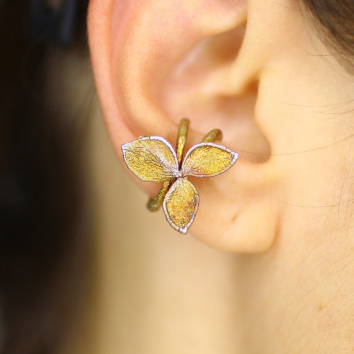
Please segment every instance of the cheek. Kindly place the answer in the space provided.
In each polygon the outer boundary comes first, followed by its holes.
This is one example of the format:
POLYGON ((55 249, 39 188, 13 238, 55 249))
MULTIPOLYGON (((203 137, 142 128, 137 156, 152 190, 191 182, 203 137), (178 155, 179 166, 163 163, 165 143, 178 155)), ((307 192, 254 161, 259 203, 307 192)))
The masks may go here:
POLYGON ((351 226, 346 227, 347 238, 343 233, 343 228, 335 228, 338 212, 337 208, 324 210, 320 208, 308 209, 289 206, 288 212, 284 212, 277 239, 271 250, 263 255, 238 257, 238 276, 240 291, 240 320, 244 324, 242 336, 244 345, 251 343, 253 352, 286 352, 285 348, 291 348, 293 352, 311 353, 318 352, 327 352, 328 348, 321 346, 336 345, 345 335, 348 340, 352 337, 353 313, 353 301, 352 297, 354 266, 352 257, 354 246, 350 234, 351 226))

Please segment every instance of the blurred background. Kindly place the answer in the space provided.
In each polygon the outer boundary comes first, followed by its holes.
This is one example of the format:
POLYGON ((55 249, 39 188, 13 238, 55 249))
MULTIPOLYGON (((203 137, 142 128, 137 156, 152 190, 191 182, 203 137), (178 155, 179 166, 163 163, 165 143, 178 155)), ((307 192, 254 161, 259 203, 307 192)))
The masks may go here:
MULTIPOLYGON (((42 353, 65 352, 65 342, 69 342, 67 351, 73 353, 72 343, 80 340, 80 327, 91 315, 87 304, 98 290, 99 278, 92 274, 95 267, 95 257, 100 246, 96 234, 106 234, 109 242, 117 242, 117 234, 143 234, 142 224, 131 222, 136 212, 132 204, 144 205, 146 199, 132 184, 119 166, 105 131, 96 96, 90 64, 85 23, 88 4, 86 0, 1 0, 0 5, 0 64, 0 147, 0 293, 1 299, 0 316, 0 353, 42 353)), ((96 352, 92 345, 94 340, 85 338, 84 352, 96 352)), ((123 246, 129 249, 132 239, 127 238, 123 246)), ((115 274, 119 278, 125 275, 115 274)))
MULTIPOLYGON (((167 224, 162 213, 149 214, 145 207, 148 198, 137 187, 118 162, 106 132, 96 96, 90 63, 85 21, 88 4, 86 0, 0 0, 0 279, 0 354, 101 353, 187 353, 185 345, 194 353, 196 344, 202 354, 215 353, 220 350, 220 339, 233 329, 234 314, 227 305, 233 298, 234 293, 229 284, 234 275, 229 265, 234 262, 232 257, 211 249, 190 237, 182 237, 167 224), (210 337, 208 318, 214 314, 221 320, 214 335, 210 337)), ((223 340, 225 347, 233 345, 223 340)))

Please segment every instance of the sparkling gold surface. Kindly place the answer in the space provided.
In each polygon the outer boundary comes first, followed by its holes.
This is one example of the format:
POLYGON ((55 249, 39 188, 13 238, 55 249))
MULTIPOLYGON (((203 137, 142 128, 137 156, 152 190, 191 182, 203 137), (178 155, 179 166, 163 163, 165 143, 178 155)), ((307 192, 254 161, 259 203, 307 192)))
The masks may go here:
POLYGON ((166 196, 164 201, 163 208, 166 217, 171 226, 177 230, 182 233, 187 233, 188 228, 192 223, 194 219, 196 213, 198 209, 199 201, 199 196, 194 186, 185 178, 179 178, 172 186, 166 196))
POLYGON ((203 138, 202 142, 213 142, 217 140, 220 141, 222 141, 223 135, 222 131, 219 129, 213 129, 203 138))
POLYGON ((238 157, 238 154, 222 146, 211 143, 202 143, 192 147, 187 153, 182 166, 182 170, 183 176, 208 177, 212 177, 224 172, 232 166, 236 161, 238 157))
MULTIPOLYGON (((180 122, 177 137, 176 151, 178 163, 180 167, 184 150, 187 139, 188 129, 190 121, 188 118, 183 118, 180 122)), ((152 212, 158 211, 161 207, 163 203, 165 196, 174 180, 164 182, 160 190, 156 196, 148 201, 147 206, 148 210, 152 212)))
POLYGON ((129 143, 122 145, 123 155, 125 162, 130 170, 140 179, 144 181, 159 182, 163 182, 175 177, 178 171, 178 163, 176 155, 170 144, 164 139, 160 137, 144 137, 129 143))
POLYGON ((182 164, 183 153, 187 138, 189 119, 185 118, 180 121, 177 139, 176 153, 166 140, 160 137, 141 137, 133 142, 122 145, 124 159, 129 169, 139 178, 144 181, 163 182, 161 189, 155 198, 148 201, 147 208, 151 211, 158 211, 162 205, 167 220, 173 228, 182 233, 186 233, 193 222, 199 205, 199 196, 194 186, 187 180, 187 176, 204 177, 212 177, 224 172, 236 162, 238 154, 220 145, 211 142, 222 139, 222 132, 218 129, 211 130, 204 138, 203 142, 192 147, 187 153, 182 164))
POLYGON ((184 148, 187 140, 188 130, 189 125, 190 121, 188 118, 183 118, 180 122, 178 131, 177 140, 176 150, 178 162, 180 167, 180 165, 183 157, 184 148))

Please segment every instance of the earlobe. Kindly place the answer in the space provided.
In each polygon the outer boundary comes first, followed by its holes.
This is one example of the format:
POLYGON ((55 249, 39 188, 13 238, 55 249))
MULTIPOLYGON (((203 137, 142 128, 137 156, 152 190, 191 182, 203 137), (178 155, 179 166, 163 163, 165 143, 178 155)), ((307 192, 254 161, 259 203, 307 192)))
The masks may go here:
MULTIPOLYGON (((120 157, 121 145, 134 140, 141 136, 160 136, 171 142, 175 142, 178 123, 180 118, 187 115, 192 119, 187 148, 200 142, 201 138, 212 128, 220 128, 224 131, 225 145, 237 151, 236 142, 245 141, 245 150, 257 150, 260 154, 240 154, 241 158, 233 169, 220 176, 210 179, 193 181, 200 195, 201 203, 197 218, 191 228, 191 233, 201 240, 213 246, 229 251, 256 252, 265 251, 274 241, 278 211, 269 201, 272 197, 264 189, 268 182, 259 176, 267 176, 270 167, 267 160, 270 152, 267 140, 254 121, 254 113, 257 91, 249 88, 254 77, 247 78, 236 96, 226 96, 224 84, 228 81, 225 74, 233 65, 243 40, 247 12, 246 1, 192 0, 173 2, 162 0, 127 1, 103 0, 93 0, 90 5, 88 25, 91 54, 97 89, 107 126, 114 145, 120 157), (235 118, 235 108, 239 114, 235 118)), ((159 188, 155 185, 143 184, 143 188, 153 197, 159 188)))
POLYGON ((219 248, 228 251, 248 253, 262 253, 268 251, 276 240, 280 221, 279 218, 279 205, 277 200, 272 199, 270 195, 262 197, 261 195, 256 201, 253 201, 243 208, 243 209, 239 214, 235 214, 223 232, 223 242, 220 242, 219 248))

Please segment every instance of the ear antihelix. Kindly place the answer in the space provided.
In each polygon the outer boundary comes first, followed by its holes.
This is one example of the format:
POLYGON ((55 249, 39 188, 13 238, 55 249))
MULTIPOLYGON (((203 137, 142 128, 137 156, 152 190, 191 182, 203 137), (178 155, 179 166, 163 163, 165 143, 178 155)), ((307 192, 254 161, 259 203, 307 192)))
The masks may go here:
POLYGON ((189 122, 189 118, 183 118, 180 123, 177 135, 176 152, 172 151, 171 145, 165 139, 157 137, 144 137, 122 146, 124 160, 130 170, 139 178, 144 181, 163 182, 161 189, 154 199, 149 200, 147 207, 150 211, 158 211, 162 205, 167 220, 174 229, 185 234, 194 221, 199 205, 199 196, 194 186, 187 180, 188 176, 207 177, 212 177, 224 172, 234 165, 238 158, 238 154, 220 145, 213 144, 212 141, 221 140, 222 132, 218 129, 214 129, 205 136, 201 143, 190 149, 183 162, 183 153, 187 138, 189 122))

